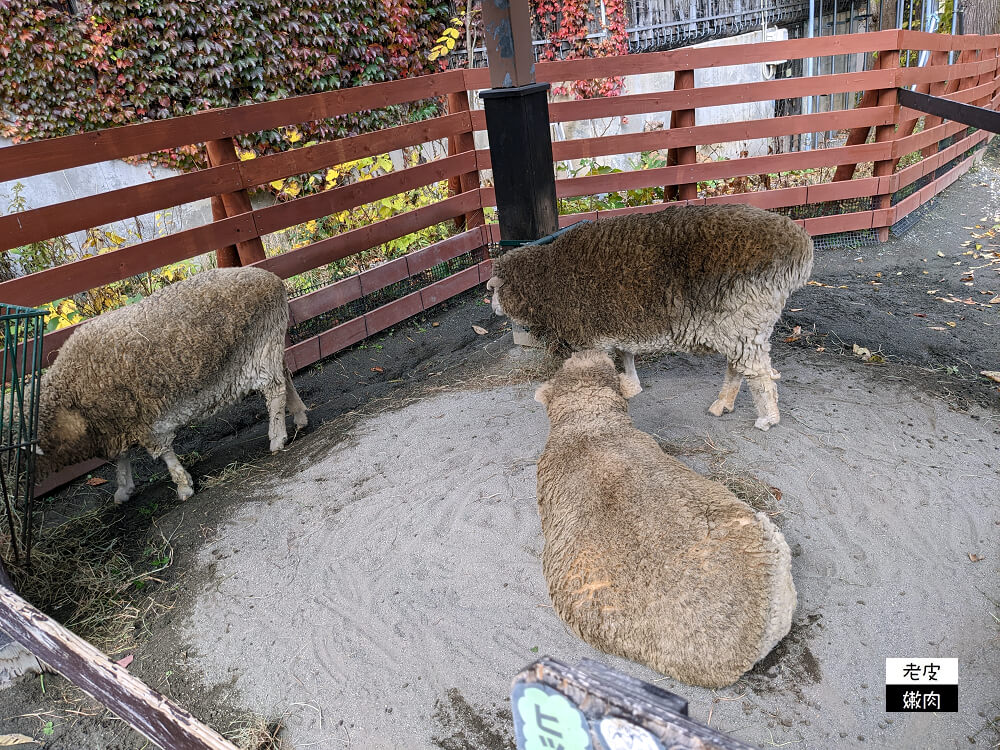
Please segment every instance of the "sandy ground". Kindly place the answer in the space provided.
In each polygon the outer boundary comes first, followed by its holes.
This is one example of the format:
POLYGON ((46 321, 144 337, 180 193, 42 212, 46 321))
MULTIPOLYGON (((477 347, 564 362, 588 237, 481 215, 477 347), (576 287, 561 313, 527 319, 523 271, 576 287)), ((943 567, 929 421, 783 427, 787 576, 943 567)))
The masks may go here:
MULTIPOLYGON (((646 390, 632 402, 635 422, 697 470, 750 473, 782 491, 772 511, 794 551, 793 570, 800 597, 794 630, 756 669, 733 687, 713 693, 684 686, 623 661, 597 654, 570 634, 549 607, 539 559, 542 542, 535 503, 534 464, 544 445, 548 423, 522 370, 532 361, 512 347, 507 326, 473 292, 295 376, 297 387, 311 409, 311 427, 282 454, 268 457, 264 403, 258 397, 184 430, 176 442, 200 491, 179 504, 161 466, 140 458, 136 463, 137 497, 121 507, 111 504, 112 485, 76 484, 44 503, 47 518, 67 517, 95 507, 135 566, 147 566, 149 542, 170 539, 173 560, 136 599, 148 614, 139 622, 130 670, 223 732, 247 710, 286 721, 294 748, 512 748, 508 692, 512 675, 543 653, 571 662, 590 655, 674 690, 691 701, 691 714, 763 748, 909 748, 995 747, 1000 741, 1000 528, 998 390, 978 370, 1000 370, 1000 309, 987 301, 1000 292, 1000 266, 964 254, 981 218, 1000 215, 999 138, 986 161, 940 196, 909 234, 878 247, 818 253, 813 285, 793 294, 774 341, 784 422, 766 434, 755 431, 749 395, 741 394, 736 412, 717 420, 704 413, 720 383, 723 363, 713 358, 665 357, 638 363, 646 390), (956 656, 960 661, 960 714, 900 716, 883 712, 884 658, 892 656, 956 656), (850 353, 854 343, 882 354, 884 364, 864 363, 850 353), (207 480, 232 467, 234 479, 209 488, 207 480)), ((55 676, 0 692, 0 730, 29 733, 51 750, 142 750, 147 742, 55 676)), ((1000 249, 1000 239, 982 238, 985 249, 1000 249)), ((112 466, 95 473, 113 480, 112 466)))
POLYGON ((549 606, 539 561, 543 543, 535 501, 535 461, 544 444, 548 422, 529 385, 439 394, 363 421, 345 434, 325 429, 297 447, 298 467, 261 483, 199 554, 199 564, 210 572, 182 629, 192 663, 210 684, 230 681, 243 702, 265 714, 284 713, 295 747, 506 747, 511 730, 499 717, 512 675, 541 653, 574 662, 584 656, 597 658, 686 696, 696 717, 759 746, 793 743, 806 749, 867 745, 888 748, 966 747, 998 709, 995 677, 1000 671, 996 612, 1000 517, 996 496, 998 459, 997 418, 955 413, 939 402, 887 383, 873 384, 861 365, 794 351, 781 358, 783 423, 765 435, 752 428, 752 406, 744 393, 735 413, 717 421, 703 412, 714 396, 720 369, 714 360, 672 356, 639 368, 646 389, 631 405, 637 426, 680 448, 680 458, 703 470, 722 460, 726 471, 750 471, 783 492, 776 517, 792 548, 799 602, 793 634, 772 658, 731 688, 715 692, 689 687, 592 650, 569 633, 549 606), (957 656, 961 669, 961 712, 956 715, 893 716, 883 713, 884 658, 890 656, 957 656), (461 699, 483 725, 464 726, 441 710, 461 699), (448 745, 463 734, 469 743, 448 745), (972 564, 969 552, 986 559, 972 564))

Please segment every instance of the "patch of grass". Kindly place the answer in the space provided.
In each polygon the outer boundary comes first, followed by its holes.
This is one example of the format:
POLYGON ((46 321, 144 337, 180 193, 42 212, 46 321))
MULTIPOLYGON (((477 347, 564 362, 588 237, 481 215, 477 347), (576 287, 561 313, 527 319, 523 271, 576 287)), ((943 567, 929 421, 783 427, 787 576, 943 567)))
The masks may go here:
POLYGON ((280 736, 284 729, 284 717, 270 720, 253 713, 248 713, 230 723, 229 729, 223 732, 224 737, 236 745, 242 750, 285 750, 289 747, 280 736))
MULTIPOLYGON (((32 570, 10 566, 9 571, 21 596, 74 632, 108 654, 122 653, 135 647, 137 633, 152 610, 163 610, 165 606, 140 593, 149 583, 164 582, 156 576, 171 565, 173 558, 170 540, 163 536, 148 546, 149 554, 139 561, 132 561, 120 547, 120 541, 105 514, 95 510, 55 526, 47 528, 39 534, 32 551, 32 570)), ((0 532, 0 552, 7 560, 10 540, 0 532)))
POLYGON ((235 479, 245 479, 261 471, 260 467, 250 462, 246 462, 234 461, 214 474, 207 475, 200 478, 199 483, 201 489, 207 489, 225 484, 235 479))
POLYGON ((778 505, 782 492, 747 472, 716 468, 707 477, 723 484, 738 498, 746 503, 756 511, 762 512, 772 517, 782 512, 778 505))

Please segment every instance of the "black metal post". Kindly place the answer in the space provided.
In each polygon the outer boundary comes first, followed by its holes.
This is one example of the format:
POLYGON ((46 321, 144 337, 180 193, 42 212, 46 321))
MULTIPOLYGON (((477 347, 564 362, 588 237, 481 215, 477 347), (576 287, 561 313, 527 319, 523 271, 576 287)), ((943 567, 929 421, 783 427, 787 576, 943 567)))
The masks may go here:
POLYGON ((480 93, 485 109, 501 235, 504 240, 531 241, 558 230, 558 215, 547 100, 548 83, 533 83, 521 86, 489 89, 480 93))

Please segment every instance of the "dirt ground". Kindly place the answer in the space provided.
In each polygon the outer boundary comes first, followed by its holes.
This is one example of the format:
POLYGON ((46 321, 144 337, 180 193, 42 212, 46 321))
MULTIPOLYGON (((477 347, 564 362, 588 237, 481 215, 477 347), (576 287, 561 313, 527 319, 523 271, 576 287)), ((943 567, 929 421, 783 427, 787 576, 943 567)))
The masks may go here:
MULTIPOLYGON (((125 553, 142 566, 151 540, 170 540, 171 560, 141 594, 158 605, 143 616, 130 670, 229 735, 248 713, 282 721, 287 748, 513 748, 507 696, 512 675, 542 653, 573 663, 588 655, 684 695, 694 716, 759 747, 992 748, 1000 741, 1000 497, 1000 390, 978 372, 999 369, 1000 270, 983 252, 1000 249, 1000 239, 972 237, 1000 220, 999 138, 984 162, 939 197, 908 235, 880 246, 818 253, 812 284, 791 297, 774 345, 783 420, 767 434, 754 430, 751 400, 741 393, 735 413, 714 420, 705 411, 722 379, 721 361, 671 355, 638 363, 645 390, 630 406, 636 424, 697 470, 743 481, 750 476, 781 491, 764 504, 789 541, 799 599, 793 631, 763 662, 731 688, 712 692, 680 684, 627 662, 597 653, 572 636, 549 607, 539 559, 543 543, 535 503, 534 465, 548 433, 544 409, 532 400, 536 357, 513 346, 506 322, 493 316, 479 289, 301 374, 295 381, 311 412, 312 425, 278 456, 268 456, 263 401, 256 398, 184 432, 177 446, 202 490, 178 504, 162 468, 145 459, 135 469, 142 491, 124 507, 111 506, 112 485, 74 484, 46 503, 49 519, 97 507, 125 553), (961 691, 959 714, 900 715, 883 712, 884 659, 891 656, 958 657, 961 691), (875 354, 869 361, 854 353, 855 344, 875 354)), ((0 693, 0 730, 30 734, 47 748, 133 750, 149 744, 52 675, 0 693)))

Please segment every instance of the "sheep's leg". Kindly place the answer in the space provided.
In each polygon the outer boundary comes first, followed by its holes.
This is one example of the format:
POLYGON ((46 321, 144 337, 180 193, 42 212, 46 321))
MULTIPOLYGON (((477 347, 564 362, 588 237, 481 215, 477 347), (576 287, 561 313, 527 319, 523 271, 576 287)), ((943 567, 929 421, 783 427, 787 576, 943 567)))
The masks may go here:
POLYGON ((720 416, 725 412, 732 412, 734 408, 734 403, 742 383, 743 379, 743 374, 737 370, 731 362, 729 362, 723 384, 720 390, 718 398, 709 408, 709 413, 716 417, 720 416))
POLYGON ((755 404, 758 416, 754 426, 763 431, 767 431, 770 427, 779 423, 780 417, 778 406, 777 388, 769 366, 761 374, 747 375, 749 388, 755 404))
POLYGON ((130 459, 127 453, 122 453, 117 460, 117 488, 114 497, 114 503, 120 504, 128 500, 134 491, 135 487, 132 472, 132 467, 130 459))
POLYGON ((643 390, 636 370, 635 363, 634 353, 619 349, 626 378, 628 378, 634 385, 633 394, 638 394, 643 390))
POLYGON ((263 394, 266 401, 269 414, 269 422, 268 435, 270 439, 270 451, 275 453, 283 449, 287 440, 287 432, 285 424, 286 383, 283 379, 278 381, 273 381, 263 387, 263 394))
POLYGON ((160 456, 166 464, 171 477, 176 485, 178 498, 182 501, 186 500, 194 494, 191 477, 180 462, 172 448, 168 445, 161 453, 160 456))
POLYGON ((297 431, 308 424, 308 418, 306 412, 306 408, 299 395, 293 383, 290 371, 285 366, 284 371, 286 398, 287 407, 293 418, 297 431))

